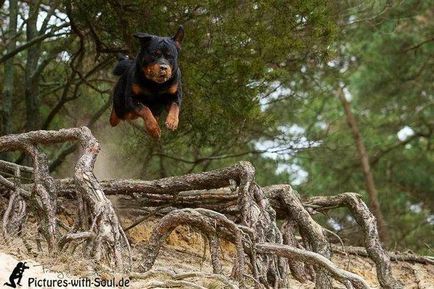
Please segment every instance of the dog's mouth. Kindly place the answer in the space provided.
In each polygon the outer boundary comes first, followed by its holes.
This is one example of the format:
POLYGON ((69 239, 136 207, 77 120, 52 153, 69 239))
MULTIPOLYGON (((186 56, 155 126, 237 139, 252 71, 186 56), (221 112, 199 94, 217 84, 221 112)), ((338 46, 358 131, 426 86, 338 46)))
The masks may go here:
POLYGON ((160 84, 165 82, 169 80, 172 77, 171 68, 167 68, 164 70, 162 70, 159 64, 153 64, 155 65, 150 65, 146 67, 143 69, 145 77, 148 79, 160 84))
POLYGON ((158 83, 163 83, 169 80, 170 78, 170 76, 166 73, 160 73, 158 76, 154 77, 154 79, 153 80, 158 83))

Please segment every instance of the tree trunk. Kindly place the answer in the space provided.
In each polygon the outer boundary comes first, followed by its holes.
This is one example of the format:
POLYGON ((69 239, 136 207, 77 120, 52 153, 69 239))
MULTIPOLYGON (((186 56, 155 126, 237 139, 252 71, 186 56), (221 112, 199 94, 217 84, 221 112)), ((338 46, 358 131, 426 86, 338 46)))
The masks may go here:
MULTIPOLYGON (((1 109, 1 135, 5 135, 11 133, 11 119, 12 99, 14 92, 14 67, 13 63, 14 59, 12 58, 5 62, 4 67, 4 76, 3 99, 1 109)), ((9 42, 6 47, 6 54, 16 49, 16 39, 15 39, 17 27, 18 5, 17 0, 10 0, 9 3, 9 23, 8 34, 9 42)))
POLYGON ((352 132, 353 138, 356 145, 357 150, 362 170, 364 175, 365 183, 366 188, 369 196, 369 201, 371 209, 373 213, 376 218, 380 238, 383 243, 387 244, 388 240, 388 234, 386 225, 383 217, 378 199, 378 193, 370 166, 368 154, 365 146, 356 120, 351 110, 351 105, 346 99, 342 88, 339 88, 337 92, 339 98, 343 106, 346 117, 346 120, 352 132))
MULTIPOLYGON (((26 112, 26 131, 35 130, 39 128, 40 116, 39 89, 38 81, 39 77, 34 77, 34 74, 37 68, 40 55, 40 47, 41 43, 34 45, 27 50, 27 60, 25 68, 25 90, 26 112)), ((31 41, 38 36, 37 25, 38 13, 40 2, 37 1, 29 3, 29 18, 27 19, 26 34, 27 42, 31 41)))

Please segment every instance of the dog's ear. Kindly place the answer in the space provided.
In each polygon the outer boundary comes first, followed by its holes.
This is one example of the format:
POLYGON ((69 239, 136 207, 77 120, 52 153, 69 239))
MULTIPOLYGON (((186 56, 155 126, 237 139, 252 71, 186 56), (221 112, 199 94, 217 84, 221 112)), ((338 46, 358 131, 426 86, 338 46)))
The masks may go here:
POLYGON ((146 33, 140 32, 138 32, 134 34, 134 37, 138 39, 139 39, 139 40, 142 45, 146 45, 153 37, 152 35, 146 33))
POLYGON ((181 43, 184 37, 184 29, 182 25, 180 25, 178 29, 178 30, 175 35, 172 39, 175 41, 176 45, 178 48, 179 50, 181 47, 181 43))

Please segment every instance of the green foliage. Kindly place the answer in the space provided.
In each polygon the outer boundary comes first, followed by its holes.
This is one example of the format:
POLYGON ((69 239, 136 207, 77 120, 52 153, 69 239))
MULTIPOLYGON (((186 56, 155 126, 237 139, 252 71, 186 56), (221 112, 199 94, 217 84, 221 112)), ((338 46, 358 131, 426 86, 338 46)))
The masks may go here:
MULTIPOLYGON (((110 2, 102 4, 98 1, 76 1, 72 8, 72 14, 77 26, 83 29, 91 23, 103 47, 118 47, 126 44, 132 56, 138 48, 132 36, 133 31, 142 31, 162 35, 172 35, 176 30, 178 25, 184 25, 186 34, 181 53, 181 65, 185 96, 181 117, 181 128, 175 133, 163 132, 163 139, 157 150, 155 144, 143 139, 132 141, 139 155, 164 155, 165 174, 179 174, 192 169, 190 162, 195 162, 193 171, 216 167, 231 163, 238 158, 226 158, 227 154, 236 155, 253 149, 253 141, 261 137, 273 138, 276 133, 274 116, 261 110, 258 95, 266 90, 271 82, 282 79, 282 74, 289 77, 288 68, 293 71, 302 64, 307 53, 313 58, 324 59, 328 54, 327 46, 333 38, 336 28, 332 6, 322 1, 296 1, 292 3, 284 1, 268 1, 237 3, 232 1, 211 1, 201 4, 190 1, 163 1, 157 2, 137 1, 118 6, 110 2), (217 158, 211 163, 207 160, 201 160, 208 157, 217 158), (98 21, 90 21, 98 14, 98 21), (174 155, 178 160, 174 164, 174 155)), ((150 177, 160 176, 148 173, 156 170, 146 170, 143 176, 150 177)), ((122 142, 135 136, 128 134, 121 138, 122 142)))
MULTIPOLYGON (((353 12, 353 20, 361 21, 345 27, 335 45, 337 53, 335 60, 311 77, 320 79, 321 87, 311 84, 305 88, 312 96, 309 100, 309 107, 317 107, 326 101, 317 117, 302 112, 308 138, 321 140, 321 145, 313 149, 306 150, 295 158, 302 160, 303 167, 309 174, 309 180, 302 185, 300 190, 315 194, 320 192, 333 194, 344 191, 355 191, 366 195, 362 173, 354 143, 338 100, 335 96, 335 91, 340 84, 344 83, 352 96, 351 103, 369 154, 375 180, 379 193, 380 203, 394 242, 392 246, 403 249, 409 246, 424 253, 433 254, 426 241, 433 238, 432 210, 434 203, 434 193, 432 186, 433 151, 432 147, 433 121, 433 83, 432 58, 434 51, 434 45, 431 38, 434 25, 432 18, 432 1, 406 1, 387 8, 376 17, 361 16, 353 12), (399 140, 398 132, 405 127, 410 127, 413 134, 399 140), (312 119, 323 124, 308 131, 312 119), (332 96, 327 100, 320 94, 332 96), (422 207, 414 211, 415 205, 422 207)), ((303 121, 297 123, 302 125, 303 121)))
MULTIPOLYGON (((39 22, 52 7, 59 20, 49 22, 49 31, 67 20, 71 23, 59 36, 49 38, 15 56, 15 92, 13 100, 12 132, 26 131, 26 96, 39 101, 40 127, 55 129, 89 124, 102 144, 102 151, 97 163, 97 175, 103 178, 126 177, 154 178, 220 168, 241 160, 250 160, 257 169, 257 181, 262 185, 295 182, 301 195, 335 194, 346 191, 356 191, 366 196, 364 181, 352 135, 335 91, 343 83, 352 95, 351 104, 367 148, 383 211, 395 246, 399 249, 407 247, 423 253, 432 253, 425 243, 432 238, 434 197, 432 171, 434 157, 432 151, 434 87, 433 74, 434 33, 433 1, 326 1, 322 0, 214 1, 112 1, 81 0, 77 1, 42 1, 39 10, 39 22), (161 142, 154 142, 144 133, 139 120, 134 126, 124 123, 114 129, 108 126, 109 109, 107 105, 116 78, 111 74, 116 52, 123 51, 134 57, 139 45, 132 35, 138 31, 161 35, 172 35, 182 23, 186 33, 181 52, 184 98, 179 129, 174 133, 164 129, 161 142), (23 81, 34 73, 25 69, 30 51, 34 54, 41 68, 41 75, 32 79, 39 93, 31 93, 23 81), (407 125, 415 133, 406 139, 399 140, 397 133, 407 125), (307 179, 302 178, 297 166, 307 172, 307 179)), ((322 219, 324 223, 331 216, 345 228, 342 236, 353 238, 354 222, 347 220, 347 212, 343 210, 322 219)), ((27 23, 23 23, 15 38, 2 31, 0 48, 4 49, 9 41, 26 42, 27 23)), ((58 176, 70 175, 71 156, 55 171, 58 176)), ((6 3, 0 10, 2 27, 7 25, 8 10, 6 3)), ((51 159, 56 159, 66 146, 46 151, 51 159)), ((20 16, 26 20, 27 2, 19 2, 20 16)), ((3 69, 0 69, 0 89, 3 89, 3 69)), ((164 124, 164 114, 159 123, 164 124)))

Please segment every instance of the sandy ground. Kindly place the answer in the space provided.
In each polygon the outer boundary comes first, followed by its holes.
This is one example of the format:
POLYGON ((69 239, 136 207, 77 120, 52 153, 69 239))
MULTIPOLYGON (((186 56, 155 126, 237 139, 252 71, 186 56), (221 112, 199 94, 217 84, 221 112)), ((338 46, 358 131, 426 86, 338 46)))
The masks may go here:
MULTIPOLYGON (((130 276, 122 276, 113 274, 97 268, 88 260, 84 259, 78 255, 36 256, 32 257, 27 254, 22 245, 17 240, 14 246, 8 246, 0 240, 0 288, 11 288, 3 285, 9 278, 11 272, 18 262, 26 262, 30 268, 24 272, 21 288, 131 288, 135 289, 150 288, 169 288, 169 284, 173 288, 182 288, 189 289, 194 288, 191 284, 202 286, 196 288, 224 289, 231 287, 212 275, 209 253, 204 249, 202 236, 187 227, 178 227, 169 237, 155 264, 151 273, 130 276), (108 281, 114 279, 118 282, 122 277, 131 279, 129 286, 85 286, 81 287, 75 286, 35 286, 29 285, 29 278, 61 280, 79 280, 83 277, 87 277, 93 280, 97 277, 108 281), (201 272, 209 275, 204 277, 191 275, 181 279, 179 275, 187 272, 201 272), (167 285, 162 285, 164 281, 167 285)), ((402 281, 405 289, 434 289, 434 266, 404 262, 393 262, 393 270, 395 277, 402 281)), ((341 268, 351 271, 360 275, 374 288, 380 288, 377 282, 374 263, 368 259, 355 256, 345 256, 337 254, 332 259, 341 268)), ((141 249, 148 238, 153 222, 149 222, 138 226, 129 232, 129 237, 133 244, 133 250, 136 261, 134 265, 137 269, 141 249)), ((230 276, 233 253, 233 246, 228 243, 222 243, 223 254, 224 276, 230 276)), ((289 288, 314 288, 314 284, 310 282, 302 284, 292 279, 289 288)), ((344 288, 337 282, 335 288, 344 288)), ((248 288, 253 288, 251 283, 248 288)))
MULTIPOLYGON (((39 254, 34 243, 36 228, 34 220, 30 218, 25 226, 26 238, 33 250, 29 253, 21 238, 7 243, 0 237, 0 289, 11 288, 2 284, 8 281, 12 271, 19 262, 25 262, 29 269, 24 271, 20 288, 131 288, 136 289, 159 288, 180 288, 190 289, 199 288, 217 289, 238 288, 229 280, 234 256, 234 246, 226 241, 221 241, 223 271, 224 275, 223 279, 212 275, 209 249, 205 247, 203 238, 200 234, 188 227, 177 227, 169 236, 157 259, 152 271, 144 274, 129 274, 124 276, 110 272, 109 268, 99 264, 95 264, 84 256, 81 249, 76 250, 74 254, 67 252, 48 256, 45 250, 39 254), (80 283, 75 286, 71 285, 72 281, 78 282, 84 278, 88 278, 94 283, 98 277, 98 283, 93 286, 89 286, 85 283, 80 283), (130 280, 129 286, 113 286, 109 281, 119 282, 122 278, 130 280), (43 280, 63 281, 62 286, 41 283, 43 280), (36 284, 30 282, 32 278, 36 278, 40 283, 36 284), (193 272, 198 272, 207 276, 196 276, 193 272), (161 284, 166 281, 166 285, 161 284)), ((401 281, 406 289, 434 289, 434 265, 427 265, 404 262, 392 262, 394 276, 401 281)), ((335 254, 332 259, 340 268, 359 274, 369 283, 372 288, 379 288, 373 262, 366 258, 335 254)), ((133 271, 138 271, 142 251, 155 224, 155 220, 150 220, 135 227, 127 232, 133 251, 133 271)), ((131 214, 125 214, 120 212, 123 228, 132 223, 138 217, 131 214)), ((310 282, 301 284, 295 280, 291 280, 288 288, 314 288, 314 284, 310 282)), ((74 219, 59 217, 71 227, 74 219)), ((253 282, 248 283, 248 288, 253 288, 253 282)), ((336 288, 343 288, 340 284, 336 283, 336 288)))
MULTIPOLYGON (((17 288, 44 288, 42 287, 35 287, 32 280, 34 278, 41 279, 46 278, 44 279, 64 280, 70 280, 70 276, 68 276, 64 273, 59 273, 51 271, 49 268, 45 267, 41 264, 31 259, 19 259, 12 255, 0 252, 0 276, 1 288, 12 288, 4 285, 5 282, 9 282, 9 277, 18 262, 25 262, 29 269, 25 269, 21 282, 22 286, 18 286, 17 288)), ((63 288, 74 288, 70 286, 60 287, 63 288)))

